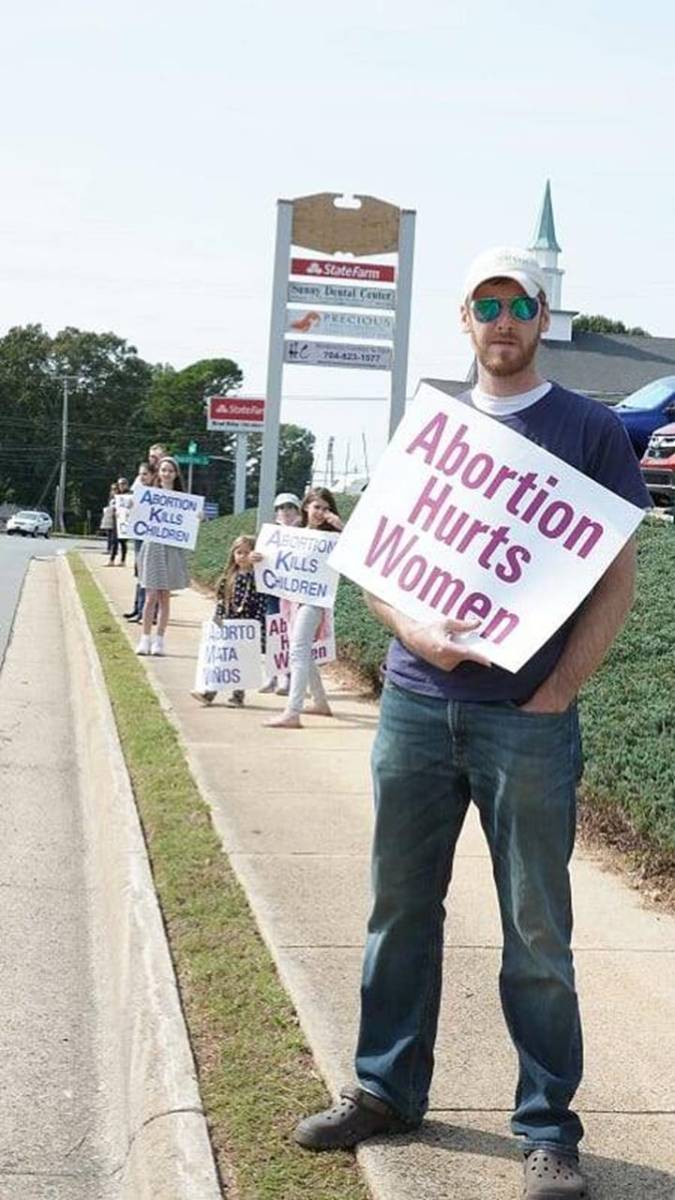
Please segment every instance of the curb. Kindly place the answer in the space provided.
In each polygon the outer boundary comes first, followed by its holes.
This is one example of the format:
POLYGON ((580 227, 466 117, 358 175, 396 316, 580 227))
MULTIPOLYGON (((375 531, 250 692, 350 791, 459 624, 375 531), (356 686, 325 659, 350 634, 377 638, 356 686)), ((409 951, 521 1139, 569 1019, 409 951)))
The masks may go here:
MULTIPOLYGON (((265 903, 248 875, 241 871, 236 855, 230 849, 233 837, 233 830, 186 739, 177 714, 163 686, 151 669, 151 659, 143 657, 139 660, 145 670, 147 682, 154 692, 164 715, 174 730, 190 771, 201 795, 208 807, 212 822, 233 873, 243 891, 262 940, 273 962, 283 987, 293 1006, 316 1067, 332 1099, 336 1099, 346 1079, 337 1074, 329 1053, 323 1051, 323 1019, 312 997, 289 973, 283 954, 276 945, 269 927, 265 903)), ((365 1144, 356 1148, 355 1158, 373 1200, 395 1200, 395 1194, 391 1189, 390 1173, 384 1168, 382 1147, 365 1144)), ((124 630, 110 598, 102 591, 111 618, 128 638, 128 630, 124 630)), ((91 579, 96 579, 90 570, 91 579)))
POLYGON ((118 1200, 222 1200, 179 994, 137 810, 98 656, 67 560, 57 559, 57 572, 70 674, 80 786, 80 804, 88 854, 87 871, 91 882, 94 983, 101 1018, 99 1036, 102 1076, 112 1095, 114 1134, 113 1156, 121 1163, 116 1170, 118 1200))

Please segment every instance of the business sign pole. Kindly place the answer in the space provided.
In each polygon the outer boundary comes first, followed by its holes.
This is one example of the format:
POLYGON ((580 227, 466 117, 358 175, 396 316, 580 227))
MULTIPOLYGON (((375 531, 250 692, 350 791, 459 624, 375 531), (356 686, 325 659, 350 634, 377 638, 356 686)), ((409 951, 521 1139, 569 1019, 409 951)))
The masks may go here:
POLYGON ((258 505, 258 524, 272 518, 277 472, 284 351, 285 309, 294 209, 293 201, 279 200, 277 204, 277 225, 270 328, 266 395, 258 505))
POLYGON ((401 210, 399 222, 398 269, 393 365, 391 375, 390 391, 389 440, 392 438, 404 414, 406 401, 407 373, 415 229, 415 212, 411 210, 401 210))
POLYGON ((234 515, 245 512, 246 478, 246 470, 248 454, 248 433, 236 433, 235 471, 234 515))
POLYGON ((355 196, 356 204, 342 203, 337 193, 323 193, 278 202, 276 246, 271 317, 265 419, 258 508, 259 525, 271 518, 276 484, 283 364, 380 370, 391 372, 389 436, 394 432, 405 410, 414 238, 415 213, 370 196, 355 196), (292 246, 317 252, 318 258, 290 257, 292 246), (386 255, 397 255, 397 265, 380 261, 386 255))

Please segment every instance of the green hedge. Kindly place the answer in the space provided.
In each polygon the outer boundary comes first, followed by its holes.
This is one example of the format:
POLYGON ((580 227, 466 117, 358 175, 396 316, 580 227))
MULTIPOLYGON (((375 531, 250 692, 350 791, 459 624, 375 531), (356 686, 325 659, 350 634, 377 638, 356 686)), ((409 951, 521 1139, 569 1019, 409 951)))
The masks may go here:
POLYGON ((193 579, 205 586, 213 586, 223 569, 232 543, 236 537, 242 534, 254 534, 256 525, 256 509, 251 509, 237 516, 228 516, 202 523, 200 531, 197 547, 192 557, 191 568, 193 579))
MULTIPOLYGON (((581 701, 586 767, 582 789, 583 802, 593 807, 622 811, 636 832, 644 836, 661 852, 675 852, 675 689, 673 679, 675 667, 675 525, 648 519, 639 532, 639 563, 637 600, 626 626, 601 669, 584 688, 581 701)), ((335 624, 339 655, 359 667, 377 689, 379 685, 379 671, 390 638, 365 608, 359 588, 342 578, 335 610, 335 624)), ((193 560, 193 575, 202 584, 211 585, 221 570, 231 541, 240 533, 255 531, 255 512, 251 510, 238 517, 223 517, 204 526, 193 560)), ((353 496, 339 499, 340 514, 346 519, 357 501, 353 496)))
POLYGON ((598 673, 584 686, 580 704, 583 723, 586 767, 582 789, 583 799, 596 806, 619 806, 628 816, 633 827, 664 851, 675 851, 675 692, 673 673, 675 666, 675 527, 669 523, 646 520, 638 536, 638 581, 636 602, 625 627, 598 673))

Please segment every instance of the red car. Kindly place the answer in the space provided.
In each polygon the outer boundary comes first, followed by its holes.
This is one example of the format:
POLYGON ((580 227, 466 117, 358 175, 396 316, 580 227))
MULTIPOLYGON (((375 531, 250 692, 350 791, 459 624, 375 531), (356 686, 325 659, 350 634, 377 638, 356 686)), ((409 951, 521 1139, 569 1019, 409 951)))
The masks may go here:
POLYGON ((662 497, 675 498, 675 422, 656 429, 651 435, 644 455, 641 461, 641 471, 646 486, 653 497, 657 500, 662 497))

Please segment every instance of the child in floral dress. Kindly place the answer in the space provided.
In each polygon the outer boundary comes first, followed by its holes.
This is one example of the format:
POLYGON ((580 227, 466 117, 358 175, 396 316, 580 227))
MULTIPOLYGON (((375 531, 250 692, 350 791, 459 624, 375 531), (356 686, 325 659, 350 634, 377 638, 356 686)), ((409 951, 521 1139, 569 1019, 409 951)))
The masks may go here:
MULTIPOLYGON (((213 621, 218 624, 227 619, 259 620, 261 625, 261 647, 264 654, 265 639, 266 596, 256 591, 252 557, 256 539, 242 534, 233 541, 226 567, 217 585, 216 597, 217 601, 213 621)), ((226 703, 230 707, 240 708, 244 705, 245 691, 238 689, 233 691, 226 703)), ((217 693, 192 691, 192 695, 202 704, 211 705, 217 693)))

